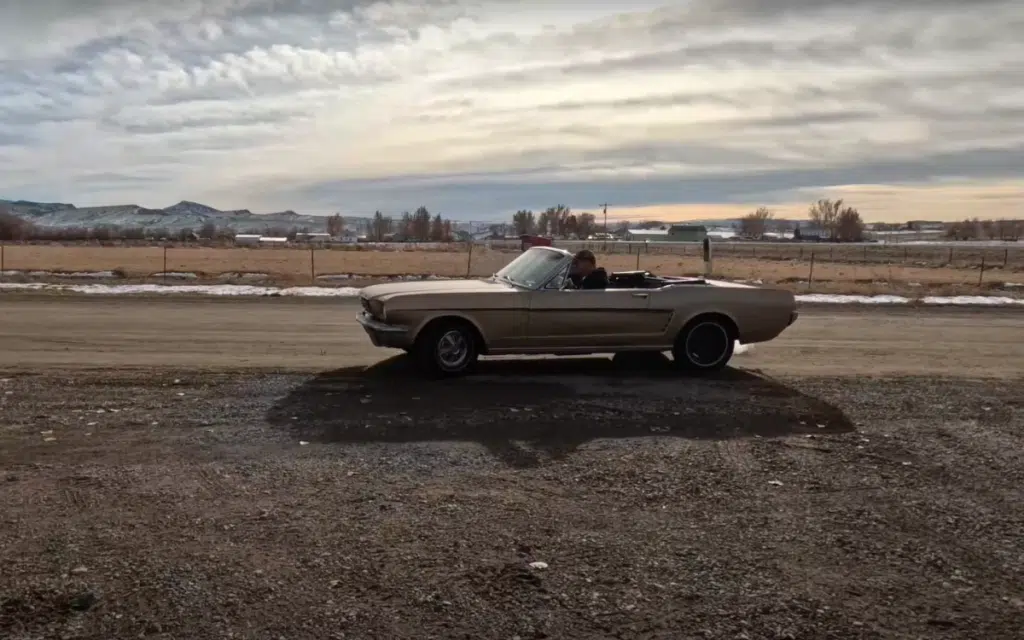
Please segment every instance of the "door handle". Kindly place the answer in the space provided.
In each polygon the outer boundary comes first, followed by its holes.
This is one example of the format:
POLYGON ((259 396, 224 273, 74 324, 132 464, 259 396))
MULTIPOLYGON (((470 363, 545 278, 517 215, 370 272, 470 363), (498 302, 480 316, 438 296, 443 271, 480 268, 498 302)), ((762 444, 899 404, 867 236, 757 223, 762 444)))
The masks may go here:
POLYGON ((637 298, 647 298, 649 294, 647 293, 634 293, 633 292, 632 297, 637 298))

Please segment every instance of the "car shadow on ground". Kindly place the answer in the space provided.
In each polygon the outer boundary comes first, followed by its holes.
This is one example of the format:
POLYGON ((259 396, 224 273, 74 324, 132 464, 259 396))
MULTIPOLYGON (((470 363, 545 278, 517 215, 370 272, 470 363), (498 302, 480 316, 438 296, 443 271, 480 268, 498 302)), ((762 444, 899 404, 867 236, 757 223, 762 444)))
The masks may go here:
POLYGON ((854 430, 851 422, 840 409, 754 371, 728 368, 708 377, 685 376, 663 354, 638 354, 629 356, 482 360, 473 376, 447 380, 428 380, 418 374, 408 356, 397 356, 368 367, 353 367, 325 372, 306 381, 276 402, 265 416, 270 424, 292 429, 301 440, 330 443, 401 443, 443 441, 478 442, 506 463, 516 467, 537 466, 547 459, 562 459, 594 439, 669 436, 696 439, 776 437, 802 433, 840 433, 854 430))

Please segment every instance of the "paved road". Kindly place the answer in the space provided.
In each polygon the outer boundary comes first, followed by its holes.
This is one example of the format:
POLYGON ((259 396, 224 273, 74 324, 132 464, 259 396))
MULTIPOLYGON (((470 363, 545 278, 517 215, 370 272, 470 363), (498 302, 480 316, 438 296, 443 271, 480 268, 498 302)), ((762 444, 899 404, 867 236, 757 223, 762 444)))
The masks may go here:
MULTIPOLYGON (((397 352, 374 348, 354 320, 357 308, 354 300, 271 298, 229 299, 191 298, 101 298, 12 295, 0 297, 0 367, 9 370, 51 368, 138 367, 168 366, 212 370, 253 369, 320 371, 338 367, 372 364, 397 352)), ((796 375, 937 374, 995 377, 1019 375, 1024 367, 1024 313, 1017 310, 875 307, 803 307, 800 320, 775 342, 757 345, 734 360, 734 365, 796 375)))

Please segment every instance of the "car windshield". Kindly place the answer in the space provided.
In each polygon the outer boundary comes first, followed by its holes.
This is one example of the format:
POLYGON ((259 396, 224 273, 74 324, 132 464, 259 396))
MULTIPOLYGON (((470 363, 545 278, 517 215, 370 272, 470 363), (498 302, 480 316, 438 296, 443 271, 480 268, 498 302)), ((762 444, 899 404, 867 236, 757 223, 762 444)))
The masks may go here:
POLYGON ((565 259, 565 255, 559 252, 544 249, 534 248, 526 251, 494 275, 499 278, 504 279, 515 285, 531 288, 535 288, 539 286, 552 275, 565 259))

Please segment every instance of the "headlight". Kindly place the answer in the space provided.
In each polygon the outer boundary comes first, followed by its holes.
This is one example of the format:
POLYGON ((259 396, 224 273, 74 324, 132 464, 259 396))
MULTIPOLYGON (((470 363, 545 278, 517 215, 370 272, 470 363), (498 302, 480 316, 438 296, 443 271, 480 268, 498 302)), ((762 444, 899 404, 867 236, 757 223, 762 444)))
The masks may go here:
POLYGON ((378 300, 369 300, 369 310, 372 315, 377 318, 381 320, 386 320, 386 315, 383 303, 378 300))

